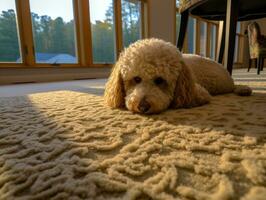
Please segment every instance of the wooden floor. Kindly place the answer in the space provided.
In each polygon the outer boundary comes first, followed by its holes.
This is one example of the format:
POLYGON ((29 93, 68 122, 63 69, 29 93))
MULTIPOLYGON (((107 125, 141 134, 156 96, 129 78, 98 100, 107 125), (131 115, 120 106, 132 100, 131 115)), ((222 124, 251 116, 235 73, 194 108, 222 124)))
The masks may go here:
POLYGON ((255 91, 266 92, 266 68, 265 70, 260 72, 260 75, 257 75, 257 71, 254 68, 249 71, 251 72, 247 72, 247 69, 237 69, 233 71, 233 75, 232 75, 236 84, 244 84, 249 86, 253 89, 254 93, 255 91))
POLYGON ((247 80, 251 80, 255 81, 257 80, 262 81, 266 81, 266 68, 263 72, 262 70, 258 76, 257 74, 257 70, 254 68, 250 69, 250 70, 248 73, 246 67, 245 69, 237 69, 233 70, 233 78, 236 80, 240 80, 244 79, 247 80))
MULTIPOLYGON (((79 91, 84 92, 82 91, 90 92, 92 91, 99 95, 103 94, 104 86, 107 79, 87 79, 89 80, 67 81, 62 82, 42 83, 19 84, 0 86, 0 97, 21 96, 37 93, 43 92, 56 91, 64 90, 79 91)), ((239 83, 244 82, 266 82, 266 70, 262 71, 260 75, 257 75, 256 71, 253 67, 250 72, 247 72, 247 69, 235 69, 233 72, 233 79, 239 83)))

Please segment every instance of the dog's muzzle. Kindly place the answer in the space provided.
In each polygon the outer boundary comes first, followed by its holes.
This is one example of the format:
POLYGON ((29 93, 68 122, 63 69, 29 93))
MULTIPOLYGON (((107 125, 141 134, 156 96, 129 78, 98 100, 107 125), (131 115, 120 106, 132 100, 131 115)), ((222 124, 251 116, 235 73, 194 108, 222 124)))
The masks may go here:
POLYGON ((151 106, 150 105, 145 99, 144 97, 140 102, 138 106, 138 110, 142 113, 147 113, 149 110, 151 106))

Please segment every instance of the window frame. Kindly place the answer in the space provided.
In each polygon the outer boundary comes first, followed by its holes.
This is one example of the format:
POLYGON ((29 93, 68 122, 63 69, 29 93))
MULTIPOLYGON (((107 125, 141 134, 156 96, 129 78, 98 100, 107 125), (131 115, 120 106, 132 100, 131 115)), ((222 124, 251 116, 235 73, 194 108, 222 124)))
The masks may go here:
MULTIPOLYGON (((90 0, 72 0, 73 6, 73 13, 75 25, 75 36, 77 59, 77 63, 70 64, 64 63, 53 64, 45 63, 39 63, 35 62, 35 54, 33 37, 32 24, 31 14, 30 7, 30 0, 15 0, 16 6, 18 32, 19 38, 22 61, 21 63, 0 62, 0 68, 70 68, 92 68, 111 67, 115 63, 93 63, 92 40, 91 26, 90 13, 90 0)), ((117 59, 120 53, 123 49, 123 43, 121 7, 121 0, 113 0, 114 7, 115 39, 116 52, 115 53, 117 59)), ((145 38, 148 34, 149 28, 149 21, 147 21, 148 10, 149 6, 148 7, 149 1, 145 0, 138 0, 141 4, 140 14, 141 18, 141 38, 145 38)))
MULTIPOLYGON (((189 15, 189 17, 193 17, 196 21, 195 30, 196 37, 194 47, 194 53, 196 54, 200 54, 200 23, 203 22, 207 23, 206 52, 206 57, 210 57, 210 50, 211 44, 210 40, 211 34, 211 26, 215 26, 216 28, 216 39, 215 43, 216 49, 214 53, 214 57, 216 58, 217 57, 218 49, 219 29, 222 24, 217 21, 207 20, 193 15, 189 15)), ((236 63, 234 60, 234 64, 243 64, 243 54, 244 40, 243 25, 240 21, 240 33, 236 33, 236 40, 238 40, 238 46, 235 48, 238 48, 237 55, 237 59, 236 63)), ((186 33, 184 43, 183 52, 187 53, 188 51, 188 38, 186 33)), ((176 14, 179 13, 179 8, 176 6, 176 9, 175 7, 176 14)), ((176 26, 174 31, 178 31, 176 26)), ((175 32, 175 38, 177 35, 175 32)), ((175 27, 176 25, 176 21, 175 22, 175 27)), ((177 38, 174 40, 177 41, 177 38)), ((176 4, 176 2, 175 1, 175 6, 176 4)), ((176 20, 176 16, 175 19, 176 20)))

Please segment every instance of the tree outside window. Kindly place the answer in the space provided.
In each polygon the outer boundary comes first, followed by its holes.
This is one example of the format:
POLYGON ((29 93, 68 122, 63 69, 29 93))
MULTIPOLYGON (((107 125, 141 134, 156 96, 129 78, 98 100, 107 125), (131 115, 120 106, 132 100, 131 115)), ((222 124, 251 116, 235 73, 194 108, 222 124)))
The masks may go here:
POLYGON ((22 61, 18 59, 21 57, 19 39, 16 11, 15 6, 15 1, 5 0, 1 0, 3 5, 2 6, 2 8, 0 8, 0 62, 20 62, 22 61))

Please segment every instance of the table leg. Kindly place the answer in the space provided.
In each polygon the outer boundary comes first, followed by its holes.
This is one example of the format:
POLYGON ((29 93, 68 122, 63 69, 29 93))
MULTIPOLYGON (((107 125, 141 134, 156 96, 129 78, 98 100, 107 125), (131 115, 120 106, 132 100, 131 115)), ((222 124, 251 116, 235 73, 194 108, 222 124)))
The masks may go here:
POLYGON ((186 31, 188 22, 189 13, 187 9, 186 11, 182 12, 181 14, 181 18, 180 29, 177 43, 177 47, 181 52, 183 47, 186 31))
POLYGON ((232 74, 233 63, 235 46, 236 28, 238 18, 239 6, 240 0, 227 0, 226 22, 225 44, 224 61, 224 66, 227 67, 228 72, 231 74, 232 74))

